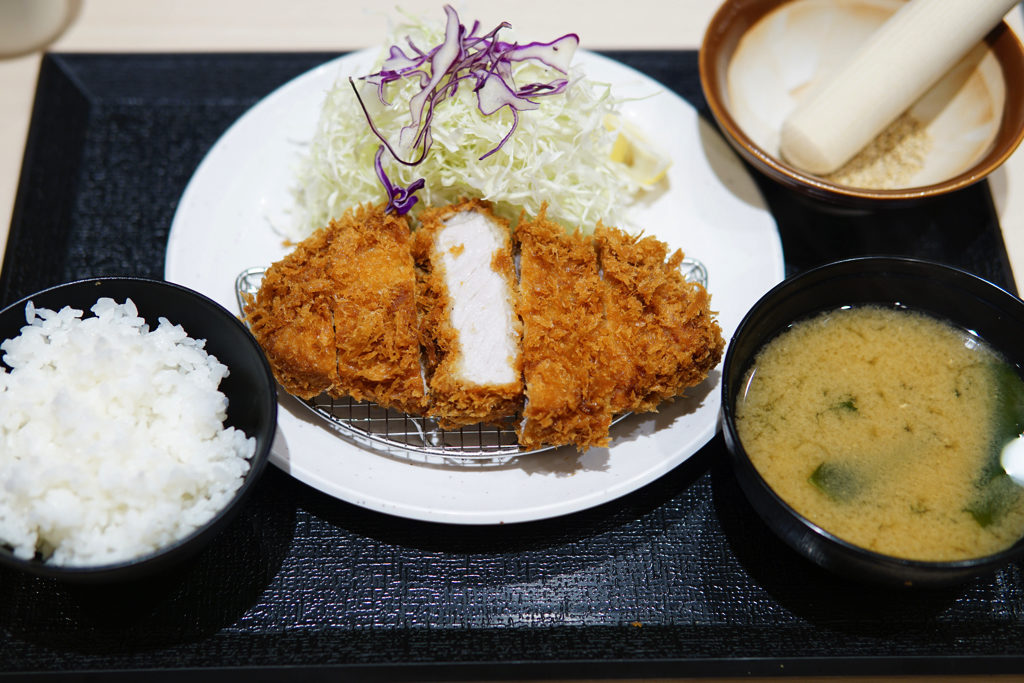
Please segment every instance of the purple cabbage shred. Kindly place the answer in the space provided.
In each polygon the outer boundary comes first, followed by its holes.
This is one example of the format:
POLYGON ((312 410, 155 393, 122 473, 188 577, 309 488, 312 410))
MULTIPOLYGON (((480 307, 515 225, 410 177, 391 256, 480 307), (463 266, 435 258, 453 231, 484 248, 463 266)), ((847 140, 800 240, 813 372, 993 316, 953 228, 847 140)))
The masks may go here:
POLYGON ((421 164, 432 144, 431 124, 435 107, 446 98, 454 96, 463 82, 467 82, 476 94, 478 110, 487 117, 508 106, 513 116, 511 128, 495 146, 479 159, 485 159, 502 148, 516 130, 520 112, 539 108, 535 98, 563 93, 568 85, 568 70, 579 42, 578 35, 570 33, 548 43, 534 42, 523 45, 498 40, 498 33, 511 25, 504 21, 486 34, 480 34, 480 24, 476 20, 468 31, 452 7, 445 5, 446 23, 444 42, 424 52, 407 36, 408 52, 398 45, 392 45, 380 71, 361 78, 376 87, 380 103, 390 107, 386 94, 387 85, 405 78, 415 78, 422 88, 410 101, 410 123, 399 132, 400 147, 419 151, 412 159, 404 160, 375 125, 354 84, 352 85, 371 130, 381 143, 375 159, 376 171, 389 196, 388 209, 403 214, 409 211, 418 199, 412 195, 426 184, 422 177, 406 188, 392 184, 383 169, 382 157, 385 147, 397 162, 409 166, 421 164), (533 59, 564 75, 551 81, 516 85, 512 72, 514 63, 533 59))
POLYGON ((405 188, 392 182, 384 170, 382 160, 385 147, 380 145, 375 156, 375 167, 378 178, 384 187, 388 197, 388 202, 385 208, 385 213, 394 212, 398 215, 404 215, 409 212, 419 199, 414 194, 425 186, 425 179, 420 178, 415 181, 405 188))

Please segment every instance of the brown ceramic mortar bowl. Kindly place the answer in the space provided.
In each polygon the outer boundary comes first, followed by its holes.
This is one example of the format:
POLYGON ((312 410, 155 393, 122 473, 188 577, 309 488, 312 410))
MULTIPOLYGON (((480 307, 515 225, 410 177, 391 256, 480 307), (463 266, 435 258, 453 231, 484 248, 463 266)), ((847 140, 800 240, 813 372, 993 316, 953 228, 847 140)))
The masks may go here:
POLYGON ((708 105, 723 134, 744 159, 765 176, 800 194, 835 204, 865 208, 906 205, 964 188, 985 178, 1008 159, 1024 137, 1024 50, 1019 39, 1005 22, 993 29, 979 46, 909 109, 928 131, 929 150, 919 170, 899 185, 882 189, 852 186, 807 173, 780 158, 777 135, 783 121, 810 83, 826 77, 899 7, 903 0, 725 0, 706 29, 699 55, 699 76, 708 105))

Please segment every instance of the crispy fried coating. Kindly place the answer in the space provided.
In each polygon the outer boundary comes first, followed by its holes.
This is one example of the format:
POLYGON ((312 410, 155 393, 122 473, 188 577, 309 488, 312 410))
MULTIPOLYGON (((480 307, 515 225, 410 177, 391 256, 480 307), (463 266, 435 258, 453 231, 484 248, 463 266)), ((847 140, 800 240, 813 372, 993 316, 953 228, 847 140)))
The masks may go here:
POLYGON ((330 278, 336 285, 333 310, 339 380, 335 395, 343 394, 416 414, 422 413, 425 407, 415 295, 416 279, 411 250, 411 234, 406 218, 384 213, 382 206, 364 206, 348 212, 332 224, 335 234, 330 246, 329 268, 330 278))
POLYGON ((518 412, 523 399, 522 365, 520 349, 521 326, 515 312, 516 286, 510 229, 507 222, 495 216, 487 203, 480 200, 466 200, 450 206, 426 209, 419 215, 423 225, 416 231, 413 242, 413 254, 419 270, 417 298, 420 312, 420 338, 424 353, 429 381, 428 412, 439 419, 440 426, 447 429, 469 424, 486 423, 498 424, 518 412))
POLYGON ((420 362, 414 271, 409 225, 404 218, 385 214, 382 207, 358 206, 298 245, 294 251, 268 269, 260 290, 247 309, 247 318, 280 383, 288 392, 307 399, 324 391, 337 398, 345 395, 416 414, 424 412, 425 392, 420 362))
POLYGON ((267 357, 276 379, 286 391, 299 397, 309 399, 337 385, 336 344, 333 323, 332 302, 334 286, 327 274, 328 247, 331 230, 326 228, 316 232, 285 257, 267 269, 257 295, 248 297, 245 315, 246 321, 267 357))
POLYGON ((384 214, 382 206, 358 206, 307 239, 267 270, 258 294, 249 298, 245 316, 283 389, 302 398, 346 395, 410 413, 435 417, 444 429, 479 423, 503 423, 519 414, 516 430, 522 449, 574 444, 580 451, 609 444, 609 429, 613 414, 652 411, 703 381, 721 359, 725 343, 705 287, 685 281, 678 268, 684 255, 652 237, 641 237, 599 224, 592 237, 568 232, 542 214, 532 221, 522 217, 513 237, 520 256, 520 278, 517 284, 511 230, 482 200, 466 200, 451 206, 423 209, 420 228, 412 234, 405 218, 384 214))
POLYGON ((517 431, 521 446, 528 449, 548 445, 574 444, 581 451, 590 447, 607 445, 609 441, 611 380, 602 370, 610 342, 604 316, 604 287, 601 281, 592 239, 577 232, 567 236, 562 226, 547 220, 543 212, 534 221, 520 221, 514 234, 520 246, 521 275, 519 312, 523 323, 523 349, 526 402, 517 431))
POLYGON ((700 383, 721 359, 724 347, 721 330, 710 307, 710 296, 700 283, 687 283, 678 269, 684 255, 680 250, 668 255, 668 246, 652 237, 639 237, 599 224, 594 233, 605 285, 605 313, 613 342, 607 358, 607 371, 615 384, 611 399, 612 409, 614 413, 655 411, 661 403, 682 395, 685 389, 700 383))

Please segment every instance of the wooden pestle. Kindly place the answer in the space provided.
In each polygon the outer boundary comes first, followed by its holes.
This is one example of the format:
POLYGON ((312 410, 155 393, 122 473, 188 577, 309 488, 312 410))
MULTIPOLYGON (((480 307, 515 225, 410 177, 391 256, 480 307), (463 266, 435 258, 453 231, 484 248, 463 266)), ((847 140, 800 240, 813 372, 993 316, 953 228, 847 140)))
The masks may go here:
POLYGON ((835 171, 852 158, 907 109, 983 38, 1019 0, 910 0, 871 36, 846 65, 826 81, 815 85, 784 122, 781 132, 780 151, 784 160, 807 172, 822 175, 835 171))

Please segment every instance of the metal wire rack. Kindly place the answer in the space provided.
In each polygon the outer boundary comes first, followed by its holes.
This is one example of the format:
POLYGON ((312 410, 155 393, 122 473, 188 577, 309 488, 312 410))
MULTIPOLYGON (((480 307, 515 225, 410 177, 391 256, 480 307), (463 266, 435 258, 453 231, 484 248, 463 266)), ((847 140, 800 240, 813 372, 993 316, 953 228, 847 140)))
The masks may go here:
MULTIPOLYGON (((342 435, 359 444, 390 456, 410 459, 427 464, 487 466, 503 464, 512 458, 550 450, 554 447, 526 450, 519 446, 512 418, 504 425, 475 425, 453 430, 441 429, 434 418, 412 415, 372 403, 345 398, 336 399, 325 394, 300 402, 342 435)), ((260 266, 243 270, 236 278, 235 289, 239 308, 244 314, 247 295, 256 295, 266 269, 260 266)), ((685 279, 707 286, 708 273, 703 263, 694 259, 685 259, 681 266, 685 279)), ((615 417, 613 424, 626 416, 615 417)))

